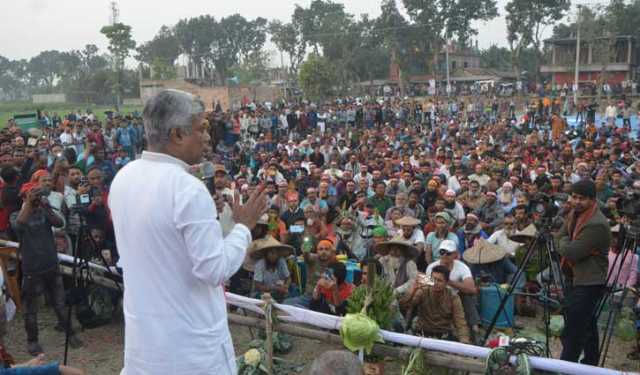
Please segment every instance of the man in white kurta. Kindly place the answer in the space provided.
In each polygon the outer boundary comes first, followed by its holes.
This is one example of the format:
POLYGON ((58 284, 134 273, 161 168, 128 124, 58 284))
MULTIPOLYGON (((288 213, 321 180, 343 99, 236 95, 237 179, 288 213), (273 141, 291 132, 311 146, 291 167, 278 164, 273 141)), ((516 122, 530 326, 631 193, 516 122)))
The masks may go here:
POLYGON ((251 233, 246 226, 238 223, 227 237, 223 239, 221 228, 215 217, 215 206, 205 185, 187 172, 189 165, 168 155, 144 151, 141 159, 128 164, 116 177, 112 184, 109 199, 124 276, 125 364, 122 374, 235 374, 235 356, 227 322, 223 283, 236 272, 243 262, 246 250, 251 240, 251 233))
POLYGON ((234 216, 240 224, 236 224, 227 237, 223 238, 213 199, 203 182, 188 173, 189 165, 201 161, 201 152, 209 138, 203 123, 202 106, 191 94, 167 89, 148 101, 144 111, 145 128, 151 152, 145 151, 140 159, 126 165, 116 176, 111 186, 109 201, 124 280, 125 351, 122 375, 211 375, 236 375, 235 355, 228 326, 223 284, 240 268, 251 240, 250 227, 255 226, 254 211, 264 210, 266 203, 264 192, 254 196, 242 207, 235 201, 233 205, 234 216))

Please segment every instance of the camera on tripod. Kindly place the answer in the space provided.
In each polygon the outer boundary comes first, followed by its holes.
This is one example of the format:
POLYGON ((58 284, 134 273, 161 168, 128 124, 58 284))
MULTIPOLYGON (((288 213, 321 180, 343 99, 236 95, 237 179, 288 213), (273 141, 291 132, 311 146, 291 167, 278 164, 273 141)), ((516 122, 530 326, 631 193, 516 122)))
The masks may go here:
POLYGON ((640 238, 640 187, 634 186, 634 190, 628 194, 626 198, 623 202, 621 212, 623 217, 625 217, 629 220, 629 224, 623 227, 625 235, 636 239, 640 238))
POLYGON ((561 200, 556 197, 543 193, 539 193, 531 199, 531 201, 534 211, 538 218, 534 224, 538 230, 546 229, 550 229, 554 226, 554 222, 560 211, 561 204, 561 200))

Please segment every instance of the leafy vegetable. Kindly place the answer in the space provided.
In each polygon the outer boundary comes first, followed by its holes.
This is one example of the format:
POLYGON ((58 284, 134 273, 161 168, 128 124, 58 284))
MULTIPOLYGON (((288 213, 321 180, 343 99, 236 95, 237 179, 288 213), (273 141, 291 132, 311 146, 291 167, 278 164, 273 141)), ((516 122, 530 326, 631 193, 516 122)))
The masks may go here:
MULTIPOLYGON (((380 278, 376 278, 373 289, 371 292, 372 299, 366 310, 366 315, 375 321, 381 329, 388 329, 392 326, 395 309, 391 307, 395 302, 393 290, 389 283, 380 278)), ((354 290, 347 302, 347 313, 352 314, 361 313, 367 299, 368 289, 366 285, 361 285, 354 290)))
POLYGON ((347 314, 343 320, 340 330, 340 334, 343 340, 344 345, 351 351, 356 351, 364 349, 366 353, 371 353, 371 351, 375 342, 383 342, 379 327, 377 323, 366 315, 361 313, 357 313, 355 314, 347 314))

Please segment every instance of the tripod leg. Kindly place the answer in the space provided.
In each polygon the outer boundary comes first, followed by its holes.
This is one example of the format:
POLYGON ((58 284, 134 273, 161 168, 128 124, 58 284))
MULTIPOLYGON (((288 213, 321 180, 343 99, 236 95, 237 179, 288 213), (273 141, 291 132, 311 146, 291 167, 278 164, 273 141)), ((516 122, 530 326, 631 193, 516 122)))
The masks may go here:
POLYGON ((534 251, 536 243, 539 241, 537 239, 531 243, 518 267, 517 271, 513 278, 508 290, 504 295, 501 300, 499 307, 494 315, 490 324, 486 331, 483 341, 486 342, 491 334, 499 317, 502 313, 509 298, 513 293, 520 279, 524 273, 524 271, 530 260, 534 251))

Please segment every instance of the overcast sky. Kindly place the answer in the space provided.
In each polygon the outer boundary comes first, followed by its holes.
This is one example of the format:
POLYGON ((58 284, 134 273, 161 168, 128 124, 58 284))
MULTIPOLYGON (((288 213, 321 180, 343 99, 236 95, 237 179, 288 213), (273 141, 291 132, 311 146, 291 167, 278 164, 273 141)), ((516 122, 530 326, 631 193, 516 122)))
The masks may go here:
MULTIPOLYGON (((3 17, 0 21, 0 55, 11 59, 30 58, 47 49, 66 50, 81 49, 87 44, 96 44, 104 53, 107 44, 106 39, 99 31, 102 26, 108 24, 110 17, 109 0, 1 0, 3 17)), ((134 38, 138 43, 150 40, 162 25, 172 25, 181 19, 209 13, 217 18, 238 13, 250 19, 260 16, 270 19, 289 20, 296 3, 306 7, 312 0, 273 0, 267 1, 245 0, 183 0, 172 2, 157 0, 119 0, 120 21, 131 26, 134 38)), ((490 22, 482 22, 478 24, 479 33, 478 40, 481 48, 486 48, 493 44, 506 47, 506 28, 504 18, 504 6, 507 0, 498 0, 499 17, 490 22)), ((379 0, 349 0, 343 2, 348 12, 357 15, 367 13, 374 17, 380 15, 379 0)))

